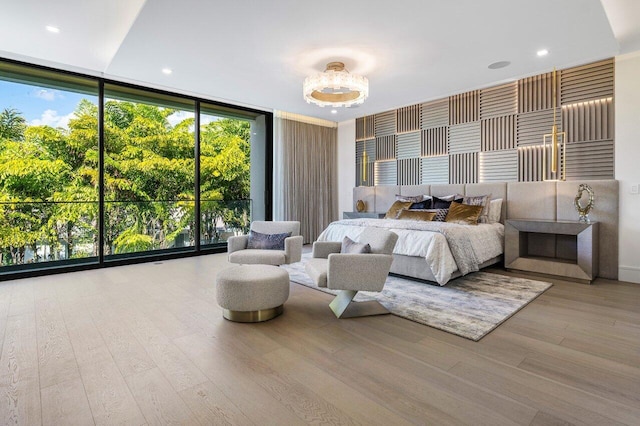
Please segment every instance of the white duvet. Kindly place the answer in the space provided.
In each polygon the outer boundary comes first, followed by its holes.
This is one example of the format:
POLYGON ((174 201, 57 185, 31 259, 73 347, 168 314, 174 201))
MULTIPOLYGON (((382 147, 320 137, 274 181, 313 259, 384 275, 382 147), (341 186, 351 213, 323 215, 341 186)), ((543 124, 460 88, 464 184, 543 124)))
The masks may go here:
POLYGON ((443 222, 428 222, 386 219, 350 219, 331 223, 318 237, 318 241, 342 241, 346 235, 356 241, 365 227, 372 226, 385 228, 397 234, 399 238, 394 249, 394 254, 425 258, 425 267, 430 269, 438 284, 443 285, 449 281, 453 273, 459 269, 444 232, 452 239, 451 235, 463 231, 474 255, 474 263, 478 265, 502 254, 504 250, 504 226, 499 223, 492 224, 460 225, 443 222))

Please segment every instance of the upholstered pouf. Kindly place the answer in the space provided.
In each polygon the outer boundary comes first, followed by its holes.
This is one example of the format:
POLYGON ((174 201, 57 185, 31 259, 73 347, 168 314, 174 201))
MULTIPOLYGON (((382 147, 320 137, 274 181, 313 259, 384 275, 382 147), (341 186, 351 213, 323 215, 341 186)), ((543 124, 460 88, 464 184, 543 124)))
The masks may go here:
POLYGON ((257 265, 244 265, 234 266, 223 270, 218 273, 216 279, 217 300, 219 305, 224 309, 223 316, 228 320, 239 322, 259 322, 269 320, 283 313, 283 305, 289 295, 289 275, 287 271, 276 266, 255 264, 257 265))

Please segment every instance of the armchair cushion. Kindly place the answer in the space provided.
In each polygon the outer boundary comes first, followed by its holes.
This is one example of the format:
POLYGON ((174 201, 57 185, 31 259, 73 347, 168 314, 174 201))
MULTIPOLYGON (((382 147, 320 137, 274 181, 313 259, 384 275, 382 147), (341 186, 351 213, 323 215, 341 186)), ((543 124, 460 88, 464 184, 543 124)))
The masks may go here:
POLYGON ((350 253, 355 254, 359 253, 362 254, 371 253, 371 248, 370 244, 358 243, 354 241, 347 236, 345 236, 341 244, 340 253, 350 253))
POLYGON ((285 239, 291 236, 291 232, 284 233, 270 234, 261 233, 251 229, 248 240, 247 249, 277 250, 284 250, 285 243, 285 239))
POLYGON ((237 264, 264 264, 278 266, 284 264, 286 260, 285 251, 275 250, 249 249, 244 250, 240 250, 229 254, 229 262, 237 264))

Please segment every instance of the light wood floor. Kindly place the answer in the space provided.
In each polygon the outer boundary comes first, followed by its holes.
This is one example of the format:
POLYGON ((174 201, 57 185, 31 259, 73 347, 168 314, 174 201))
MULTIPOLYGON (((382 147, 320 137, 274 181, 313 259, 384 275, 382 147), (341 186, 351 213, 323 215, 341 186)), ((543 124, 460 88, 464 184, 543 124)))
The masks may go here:
POLYGON ((265 424, 292 425, 313 423, 383 425, 422 424, 522 425, 569 424, 640 424, 640 285, 599 280, 592 286, 561 281, 481 341, 474 342, 390 315, 338 321, 327 306, 331 296, 294 284, 283 315, 262 324, 240 324, 224 321, 215 300, 214 275, 227 262, 223 254, 0 283, 0 425, 180 424, 265 424))

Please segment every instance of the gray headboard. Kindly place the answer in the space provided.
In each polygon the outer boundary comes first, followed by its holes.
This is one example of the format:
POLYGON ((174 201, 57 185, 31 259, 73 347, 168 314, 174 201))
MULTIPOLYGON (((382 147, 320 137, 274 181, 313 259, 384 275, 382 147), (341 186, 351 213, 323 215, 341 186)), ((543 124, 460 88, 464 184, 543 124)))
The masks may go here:
POLYGON ((385 212, 394 203, 396 194, 409 195, 417 195, 421 194, 439 196, 454 194, 469 195, 477 195, 492 194, 492 199, 503 198, 502 218, 519 219, 577 220, 578 215, 574 208, 573 201, 580 183, 585 183, 591 186, 595 193, 595 206, 590 215, 591 220, 600 222, 599 243, 599 276, 611 279, 618 279, 618 201, 619 195, 618 180, 588 180, 584 181, 540 182, 509 182, 466 184, 420 185, 401 186, 397 185, 369 187, 357 187, 353 189, 353 211, 357 200, 364 200, 369 212, 385 212))

